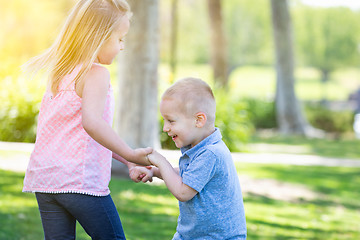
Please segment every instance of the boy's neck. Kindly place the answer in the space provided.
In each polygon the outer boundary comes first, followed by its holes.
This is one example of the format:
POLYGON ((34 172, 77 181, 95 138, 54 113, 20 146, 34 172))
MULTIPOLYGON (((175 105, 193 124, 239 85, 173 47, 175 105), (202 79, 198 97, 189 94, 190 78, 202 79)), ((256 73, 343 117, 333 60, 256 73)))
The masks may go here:
POLYGON ((210 126, 208 127, 203 127, 202 130, 204 131, 200 131, 199 134, 200 135, 202 135, 199 138, 199 142, 195 145, 190 147, 192 148, 194 147, 199 143, 209 136, 214 133, 216 129, 215 130, 215 126, 210 126))

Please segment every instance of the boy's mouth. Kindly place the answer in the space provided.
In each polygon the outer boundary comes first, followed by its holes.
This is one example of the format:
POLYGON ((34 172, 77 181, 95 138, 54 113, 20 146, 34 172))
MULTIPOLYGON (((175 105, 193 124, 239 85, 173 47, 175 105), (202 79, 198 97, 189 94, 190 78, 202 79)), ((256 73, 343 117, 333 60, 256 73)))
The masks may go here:
POLYGON ((171 136, 171 137, 174 142, 177 137, 177 135, 173 135, 175 136, 171 136))

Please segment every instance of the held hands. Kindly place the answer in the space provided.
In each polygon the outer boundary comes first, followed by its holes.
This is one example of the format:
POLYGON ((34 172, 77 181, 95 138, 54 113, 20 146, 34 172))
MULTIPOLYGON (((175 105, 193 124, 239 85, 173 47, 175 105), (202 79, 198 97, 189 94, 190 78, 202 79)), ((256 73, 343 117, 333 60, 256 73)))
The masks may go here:
POLYGON ((129 169, 129 175, 132 180, 137 183, 141 181, 145 183, 145 182, 149 181, 152 182, 153 172, 150 165, 145 167, 143 166, 135 166, 129 169))
POLYGON ((151 165, 151 163, 148 158, 147 155, 153 152, 153 149, 150 147, 146 147, 148 148, 140 148, 134 149, 134 157, 133 162, 138 163, 136 164, 147 165, 151 165))
POLYGON ((151 164, 157 167, 160 167, 160 165, 166 162, 168 162, 165 157, 161 155, 161 154, 154 150, 152 153, 147 156, 151 164))
POLYGON ((156 167, 158 167, 165 167, 170 166, 171 168, 171 164, 166 160, 166 158, 156 151, 152 151, 151 153, 146 156, 146 157, 148 164, 156 166, 155 167, 147 166, 146 167, 142 166, 134 166, 130 168, 129 169, 129 175, 131 179, 135 182, 139 182, 141 181, 143 182, 152 181, 153 176, 155 176, 159 178, 162 178, 158 171, 156 167))
POLYGON ((147 165, 151 165, 151 163, 148 158, 148 154, 152 153, 153 149, 150 147, 146 147, 148 148, 138 148, 133 150, 133 157, 132 162, 143 165, 145 166, 132 165, 129 169, 129 175, 131 179, 135 182, 141 182, 139 181, 145 182, 149 181, 152 182, 153 173, 151 169, 151 166, 147 166, 147 165))

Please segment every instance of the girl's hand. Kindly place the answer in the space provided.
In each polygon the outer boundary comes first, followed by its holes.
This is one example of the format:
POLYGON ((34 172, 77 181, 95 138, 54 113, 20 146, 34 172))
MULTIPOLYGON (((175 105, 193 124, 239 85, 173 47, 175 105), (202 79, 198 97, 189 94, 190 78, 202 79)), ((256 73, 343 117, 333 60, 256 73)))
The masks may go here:
POLYGON ((141 181, 145 183, 145 182, 149 181, 152 182, 153 172, 150 166, 142 167, 144 166, 136 166, 129 169, 129 175, 132 180, 137 183, 141 181))
POLYGON ((148 154, 152 153, 153 151, 154 150, 150 147, 146 147, 148 148, 140 148, 134 149, 134 153, 133 162, 135 162, 139 164, 144 163, 141 165, 151 165, 151 163, 148 158, 148 154))
POLYGON ((148 158, 151 164, 158 167, 163 163, 165 162, 169 162, 166 159, 166 158, 156 151, 153 151, 152 153, 148 155, 148 158))

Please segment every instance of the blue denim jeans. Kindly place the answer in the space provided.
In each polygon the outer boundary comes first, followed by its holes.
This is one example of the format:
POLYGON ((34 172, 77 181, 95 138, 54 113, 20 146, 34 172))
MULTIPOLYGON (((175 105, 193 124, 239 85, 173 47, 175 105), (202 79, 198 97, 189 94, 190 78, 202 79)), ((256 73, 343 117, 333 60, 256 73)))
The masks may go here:
POLYGON ((102 239, 111 240, 126 239, 123 230, 121 222, 116 208, 110 195, 101 197, 79 194, 66 193, 62 194, 56 194, 36 193, 36 197, 38 202, 42 223, 46 240, 66 240, 75 239, 76 232, 75 229, 77 220, 89 236, 94 240, 98 240, 102 239))

